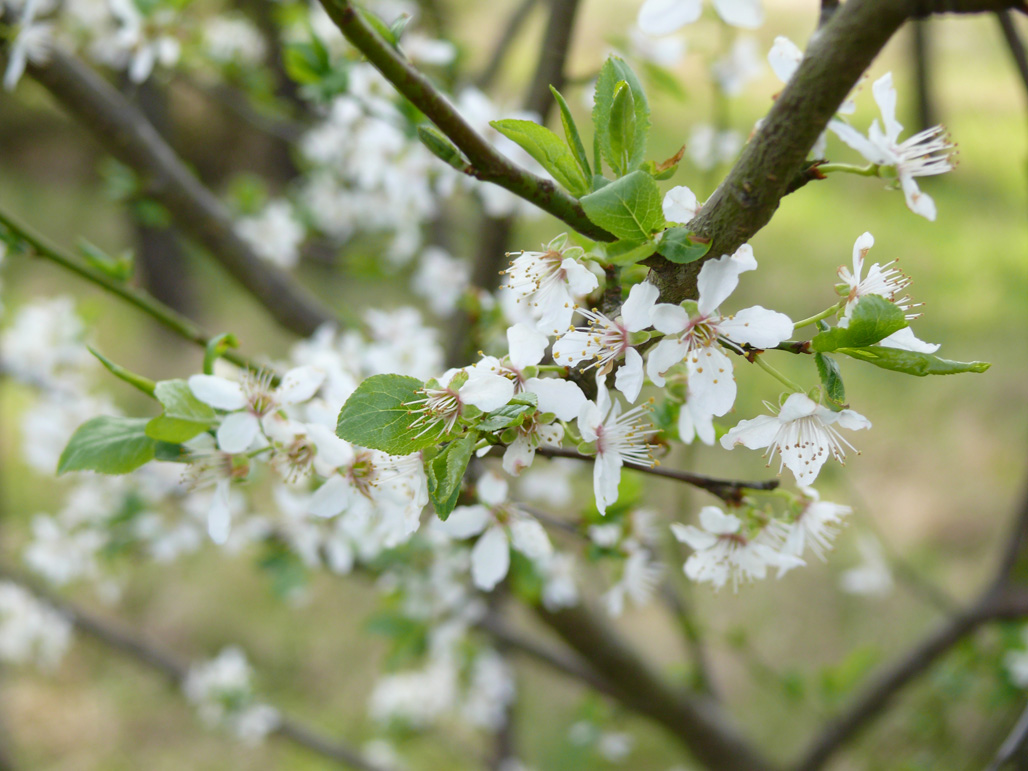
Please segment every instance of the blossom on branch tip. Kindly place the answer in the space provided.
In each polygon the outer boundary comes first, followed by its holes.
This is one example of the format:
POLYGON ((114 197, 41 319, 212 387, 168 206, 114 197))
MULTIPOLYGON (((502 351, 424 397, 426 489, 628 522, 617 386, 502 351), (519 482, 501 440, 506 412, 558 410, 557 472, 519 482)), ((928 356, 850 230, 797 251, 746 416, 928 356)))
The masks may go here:
MULTIPOLYGON (((891 261, 883 266, 876 262, 868 268, 867 275, 863 276, 864 263, 869 250, 874 244, 874 238, 870 232, 865 232, 855 240, 853 251, 853 268, 852 272, 845 266, 840 266, 838 274, 844 285, 842 291, 846 291, 846 303, 839 325, 845 328, 854 309, 861 298, 870 295, 880 296, 897 305, 901 310, 906 311, 914 306, 907 295, 899 296, 911 282, 907 276, 897 269, 892 267, 896 261, 891 261)), ((908 320, 916 318, 918 314, 907 314, 908 320)))
POLYGON ((453 369, 446 371, 439 382, 430 381, 420 392, 424 397, 409 403, 409 412, 418 416, 411 424, 411 429, 420 429, 419 435, 438 430, 440 437, 450 433, 463 413, 464 407, 470 405, 484 412, 490 412, 508 403, 515 394, 515 386, 511 380, 492 371, 487 367, 470 367, 465 370, 453 369))
POLYGON ((715 588, 722 588, 730 579, 735 590, 740 580, 765 579, 769 567, 777 568, 780 575, 792 568, 806 564, 799 557, 778 551, 772 537, 764 529, 752 539, 744 533, 741 519, 714 506, 707 506, 701 510, 699 516, 701 528, 672 522, 671 529, 676 539, 695 550, 683 566, 685 574, 694 581, 711 583, 715 588))
POLYGON ((777 415, 766 415, 740 422, 721 439, 722 447, 730 450, 740 443, 750 449, 767 448, 768 466, 777 451, 781 458, 779 473, 784 465, 790 469, 800 485, 810 485, 815 479, 830 455, 842 463, 845 457, 844 446, 854 449, 836 430, 835 425, 851 430, 869 429, 872 425, 865 417, 850 409, 834 412, 818 404, 802 393, 793 393, 786 400, 777 415))
POLYGON ((218 446, 223 452, 238 453, 247 451, 261 432, 262 424, 282 406, 302 403, 312 398, 325 379, 325 374, 315 367, 297 367, 286 373, 277 387, 273 386, 273 376, 270 372, 246 373, 241 381, 234 381, 220 376, 200 374, 191 376, 188 381, 189 387, 196 398, 214 408, 231 412, 222 422, 217 431, 218 446))
POLYGON ((838 120, 831 121, 828 126, 842 141, 861 154, 868 161, 879 166, 894 168, 899 186, 903 190, 908 208, 932 222, 936 217, 936 207, 932 198, 919 190, 915 177, 942 174, 955 168, 949 157, 954 147, 942 125, 928 128, 902 142, 897 139, 903 127, 896 118, 897 96, 890 71, 872 85, 873 96, 881 111, 884 130, 876 118, 872 123, 866 137, 851 126, 838 120))
POLYGON ((584 250, 576 246, 567 247, 567 234, 562 234, 549 242, 543 252, 524 251, 517 253, 509 268, 504 273, 507 277, 506 287, 529 301, 540 330, 549 334, 555 334, 569 327, 576 305, 576 299, 598 288, 598 279, 580 261, 584 256, 584 250))
POLYGON ((555 342, 553 348, 553 358, 556 363, 572 366, 581 361, 593 359, 586 369, 597 368, 597 372, 602 375, 608 374, 614 366, 616 361, 623 356, 625 360, 616 373, 615 385, 631 404, 638 397, 643 381, 643 360, 632 344, 631 335, 650 326, 650 311, 659 295, 659 290, 652 284, 645 282, 633 286, 618 316, 613 320, 594 310, 577 309, 588 321, 590 326, 572 329, 555 342))
POLYGON ((793 330, 793 322, 783 314, 755 306, 724 317, 717 308, 737 287, 740 274, 755 269, 757 264, 749 245, 743 245, 733 254, 705 262, 698 277, 699 298, 692 313, 680 305, 656 304, 651 311, 652 324, 666 336, 648 353, 647 374, 656 385, 663 385, 665 372, 685 359, 689 381, 690 420, 698 433, 706 442, 711 432, 705 428, 711 417, 724 415, 734 406, 736 387, 731 360, 720 350, 719 337, 760 348, 770 348, 788 339, 793 330))
POLYGON ((649 404, 633 408, 622 414, 620 402, 611 399, 602 377, 597 377, 597 397, 595 402, 587 401, 582 407, 578 417, 578 428, 583 440, 596 444, 596 456, 594 466, 594 491, 597 509, 603 515, 608 507, 617 501, 622 466, 627 462, 651 467, 655 465, 648 443, 649 436, 657 431, 645 418, 649 404))

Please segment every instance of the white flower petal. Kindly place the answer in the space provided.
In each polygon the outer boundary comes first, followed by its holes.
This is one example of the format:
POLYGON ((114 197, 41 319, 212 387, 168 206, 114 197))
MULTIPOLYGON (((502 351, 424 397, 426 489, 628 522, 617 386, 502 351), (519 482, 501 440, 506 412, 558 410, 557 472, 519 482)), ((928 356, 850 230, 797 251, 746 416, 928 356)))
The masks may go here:
POLYGON ((763 10, 761 0, 713 0, 714 8, 725 22, 733 26, 748 29, 757 29, 763 22, 763 10))
POLYGON ((506 533, 500 525, 493 525, 480 537, 471 553, 471 567, 472 579, 475 586, 484 591, 491 591, 508 573, 510 562, 509 546, 506 533))
POLYGON ((673 223, 687 223, 695 217, 699 206, 696 195, 687 186, 676 186, 667 192, 662 201, 662 210, 666 220, 673 223))
POLYGON ((595 403, 591 401, 585 401, 581 407, 577 419, 579 431, 584 441, 588 442, 592 442, 596 440, 598 436, 596 430, 602 423, 606 413, 595 403))
POLYGON ((726 514, 716 506, 706 506, 701 509, 699 516, 700 522, 704 529, 712 533, 719 535, 730 535, 738 532, 741 525, 741 520, 734 515, 726 514))
POLYGON ((542 333, 528 324, 519 323, 507 329, 507 336, 510 360, 514 367, 520 370, 528 366, 538 364, 541 360, 549 343, 548 338, 542 333))
POLYGON ((714 546, 718 539, 716 535, 691 525, 685 525, 676 522, 671 524, 670 527, 675 538, 680 542, 686 544, 695 550, 704 550, 714 546))
POLYGON ((568 284, 573 295, 579 296, 587 294, 598 288, 598 280, 596 276, 584 266, 571 258, 565 258, 561 266, 566 275, 568 284))
POLYGON ((650 313, 650 318, 654 327, 658 330, 668 335, 681 333, 687 328, 689 321, 689 314, 679 305, 662 303, 654 305, 650 313))
POLYGON ((718 323, 718 331, 735 342, 746 343, 762 349, 771 348, 788 339, 792 335, 794 326, 792 321, 784 314, 766 309, 760 306, 755 306, 736 312, 732 317, 724 319, 718 323))
POLYGON ((465 539, 483 532, 493 519, 489 510, 486 506, 478 505, 456 507, 445 521, 440 520, 433 522, 433 530, 438 530, 456 539, 465 539))
POLYGON ((230 482, 226 478, 218 482, 211 500, 208 516, 208 534, 215 543, 220 545, 227 542, 230 530, 231 522, 230 495, 230 482))
POLYGON ((688 346, 677 338, 668 337, 661 340, 648 354, 646 365, 646 373, 650 380, 657 386, 661 386, 665 384, 664 374, 673 366, 684 359, 688 352, 688 346))
POLYGON ((491 472, 486 472, 478 480, 476 484, 476 490, 478 498, 487 505, 492 506, 498 506, 504 503, 508 499, 509 487, 507 481, 499 475, 491 472))
POLYGON ((195 397, 199 400, 217 409, 230 410, 238 410, 246 406, 247 400, 239 383, 219 376, 198 374, 191 376, 188 380, 189 387, 195 397))
POLYGON ((511 545, 517 550, 533 561, 545 560, 553 553, 552 545, 542 525, 537 521, 529 517, 517 517, 510 523, 511 545))
POLYGON ((569 421, 576 418, 586 401, 586 397, 579 386, 573 382, 554 378, 529 378, 525 385, 526 391, 536 394, 538 398, 538 408, 540 412, 554 414, 561 420, 569 421))
POLYGON ((241 453, 248 450, 259 432, 260 425, 257 417, 250 412, 237 412, 228 415, 219 427, 216 434, 219 448, 225 453, 241 453))
POLYGON ((607 508, 618 500, 618 491, 623 463, 619 455, 612 453, 598 454, 594 466, 594 491, 597 509, 601 515, 605 515, 607 508))
POLYGON ((630 404, 636 401, 642 386, 644 377, 642 356, 633 348, 628 348, 625 353, 625 361, 616 373, 615 386, 625 397, 630 404))
POLYGON ((292 369, 283 376, 282 381, 275 393, 275 397, 280 404, 298 404, 311 399, 321 386, 326 376, 325 372, 313 366, 305 366, 292 369))
POLYGON ((503 376, 487 372, 471 371, 467 382, 458 391, 462 402, 475 406, 485 412, 491 412, 508 403, 514 394, 514 383, 503 376))
POLYGON ((832 131, 846 144, 859 153, 869 162, 878 164, 889 165, 890 157, 879 147, 855 128, 838 120, 830 120, 828 128, 832 131))
POLYGON ((894 145, 903 127, 896 118, 897 93, 893 85, 892 73, 888 72, 872 84, 872 92, 875 100, 881 110, 886 136, 894 145))
POLYGON ((640 9, 637 21, 638 27, 647 34, 657 36, 671 34, 687 24, 694 22, 700 17, 702 10, 701 0, 647 0, 640 9))
POLYGON ((334 475, 318 488, 312 495, 308 504, 308 512, 316 517, 329 518, 335 516, 347 508, 354 493, 353 489, 347 480, 338 475, 334 475))
POLYGON ((940 348, 940 344, 931 344, 917 338, 910 327, 905 327, 878 342, 880 346, 915 352, 929 354, 935 353, 940 348))
POLYGON ((637 332, 651 326, 651 312, 660 293, 656 286, 648 282, 642 282, 632 287, 626 300, 621 309, 621 316, 626 328, 629 332, 637 332))
POLYGON ((707 316, 714 312, 737 287, 740 273, 757 269, 757 264, 752 249, 748 244, 744 244, 732 255, 724 255, 714 260, 707 260, 701 269, 697 282, 699 295, 698 308, 700 315, 707 316))
POLYGON ((934 222, 937 215, 936 207, 933 199, 927 194, 921 191, 913 176, 901 173, 899 179, 908 207, 912 211, 930 221, 934 222))
POLYGON ((737 391, 731 360, 719 350, 710 345, 690 354, 687 359, 687 367, 689 375, 688 392, 688 400, 695 412, 712 416, 722 416, 731 410, 734 405, 737 391))
MULTIPOLYGON (((518 476, 525 469, 532 465, 535 455, 535 448, 526 436, 519 434, 506 449, 502 458, 502 466, 505 472, 513 476, 518 476)), ((492 448, 487 445, 484 449, 488 450, 492 448)))
POLYGON ((731 450, 739 443, 750 449, 758 449, 766 447, 773 441, 780 425, 778 419, 774 416, 761 415, 756 418, 742 421, 726 433, 721 440, 721 445, 726 449, 731 450))
POLYGON ((768 55, 769 64, 777 77, 785 84, 789 81, 803 59, 803 52, 790 40, 782 35, 775 38, 774 43, 768 55))
POLYGON ((708 413, 701 412, 694 408, 688 400, 680 409, 677 426, 680 440, 689 445, 695 438, 699 438, 705 445, 712 446, 716 435, 712 420, 713 416, 708 413))

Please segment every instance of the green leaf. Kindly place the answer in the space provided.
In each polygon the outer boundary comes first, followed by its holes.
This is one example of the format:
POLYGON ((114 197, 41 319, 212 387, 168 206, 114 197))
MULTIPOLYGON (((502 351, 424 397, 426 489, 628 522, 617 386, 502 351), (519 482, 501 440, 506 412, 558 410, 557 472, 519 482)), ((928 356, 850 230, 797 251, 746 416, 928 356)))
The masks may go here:
POLYGON ((482 421, 476 425, 476 430, 488 432, 494 431, 521 423, 522 417, 536 411, 536 406, 529 404, 521 404, 512 402, 484 416, 482 421))
POLYGON ((818 352, 830 352, 842 348, 863 348, 874 344, 907 325, 903 311, 894 304, 882 297, 875 295, 869 295, 860 299, 851 315, 848 328, 837 327, 815 335, 811 342, 811 349, 818 352))
POLYGON ((636 119, 634 99, 631 89, 623 79, 616 84, 610 115, 608 130, 612 160, 611 164, 618 177, 628 173, 630 162, 630 156, 635 138, 636 128, 636 119))
POLYGON ((653 233, 664 225, 661 204, 662 199, 658 185, 650 175, 642 171, 635 171, 582 198, 581 203, 586 214, 593 223, 607 230, 621 239, 640 241, 649 239, 653 233))
MULTIPOLYGON (((624 81, 631 90, 635 123, 635 129, 631 144, 627 149, 627 163, 623 173, 639 168, 645 159, 646 142, 650 123, 650 112, 645 93, 636 75, 621 58, 610 56, 601 69, 596 88, 592 118, 594 126, 596 142, 603 156, 614 170, 618 167, 620 159, 614 153, 611 141, 610 124, 618 82, 624 81)), ((597 174, 601 171, 598 164, 594 167, 597 174)))
POLYGON ((585 148, 570 110, 564 97, 551 85, 550 89, 559 107, 563 129, 568 144, 583 174, 588 181, 593 176, 585 148))
POLYGON ((134 259, 131 251, 126 251, 116 258, 109 255, 101 249, 84 238, 79 238, 77 246, 80 253, 91 266, 117 281, 125 281, 131 278, 134 266, 134 259))
POLYGON ((673 227, 665 231, 663 236, 657 246, 657 252, 671 262, 678 264, 687 264, 695 261, 706 255, 711 246, 711 241, 692 241, 692 233, 685 227, 673 227))
POLYGON ((216 413, 211 407, 195 397, 185 380, 174 380, 162 381, 156 384, 154 395, 165 408, 164 414, 153 419, 146 425, 145 434, 154 439, 174 444, 186 441, 210 428, 216 420, 216 413))
POLYGON ((983 373, 992 365, 987 362, 962 362, 943 359, 933 355, 880 346, 871 347, 844 347, 837 349, 837 352, 882 368, 916 376, 960 374, 966 372, 983 373))
POLYGON ((530 121, 514 119, 503 119, 489 122, 491 126, 524 149, 550 173, 559 184, 576 196, 582 196, 590 190, 589 184, 572 153, 554 132, 545 127, 530 121))
POLYGON ((156 441, 144 434, 149 419, 100 416, 87 421, 76 430, 62 453, 58 464, 57 473, 62 474, 69 471, 89 470, 107 474, 125 474, 154 459, 156 441))
POLYGON ((843 408, 845 400, 845 390, 838 364, 830 357, 821 353, 815 353, 814 357, 818 373, 829 402, 829 406, 837 411, 843 408))
POLYGON ((424 432, 422 426, 412 427, 417 415, 409 413, 407 405, 422 398, 422 382, 413 377, 384 374, 370 377, 363 381, 347 400, 339 414, 336 433, 343 439, 358 445, 375 449, 394 455, 406 455, 437 444, 444 438, 436 427, 424 432))
POLYGON ((458 148, 444 135, 435 127, 429 124, 422 124, 417 126, 417 134, 422 143, 437 157, 459 171, 464 172, 469 166, 468 162, 458 148))
POLYGON ((642 64, 642 71, 652 90, 660 90, 680 101, 685 101, 687 97, 686 92, 676 75, 668 69, 645 60, 642 64))
POLYGON ((426 463, 426 473, 428 480, 429 496, 439 518, 445 521, 454 509, 461 490, 461 484, 477 440, 477 433, 470 432, 464 436, 451 442, 430 461, 426 463))
POLYGON ((651 239, 643 240, 622 240, 609 244, 604 245, 606 258, 612 265, 624 267, 635 264, 652 255, 657 249, 657 244, 651 239))
POLYGON ((358 8, 358 12, 364 21, 376 31, 391 47, 398 48, 398 38, 396 33, 375 14, 365 8, 358 8))

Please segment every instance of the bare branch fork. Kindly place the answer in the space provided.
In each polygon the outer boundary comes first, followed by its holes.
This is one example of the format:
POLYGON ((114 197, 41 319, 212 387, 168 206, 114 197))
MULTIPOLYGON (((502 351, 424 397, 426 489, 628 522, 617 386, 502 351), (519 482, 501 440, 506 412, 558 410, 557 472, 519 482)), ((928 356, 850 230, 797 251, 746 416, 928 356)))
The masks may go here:
MULTIPOLYGON (((175 686, 180 687, 189 674, 189 665, 177 656, 154 645, 139 635, 64 600, 5 566, 0 566, 0 576, 21 585, 41 600, 55 608, 70 621, 76 630, 92 638, 161 674, 175 686)), ((283 716, 272 734, 346 767, 363 771, 391 771, 364 758, 357 750, 329 739, 290 718, 283 716)))
POLYGON ((283 271, 261 259, 236 233, 231 215, 222 202, 196 178, 140 111, 94 71, 71 55, 54 50, 48 65, 29 65, 28 73, 50 92, 63 108, 76 117, 113 156, 134 170, 143 179, 148 194, 168 209, 184 232, 201 245, 284 327, 300 335, 309 336, 322 323, 339 321, 317 298, 283 271))

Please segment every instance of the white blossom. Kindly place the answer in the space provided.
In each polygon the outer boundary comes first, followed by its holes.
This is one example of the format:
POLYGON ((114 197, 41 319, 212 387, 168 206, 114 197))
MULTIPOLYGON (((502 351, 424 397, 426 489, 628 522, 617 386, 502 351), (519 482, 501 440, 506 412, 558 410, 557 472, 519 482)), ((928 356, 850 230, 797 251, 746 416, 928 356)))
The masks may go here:
MULTIPOLYGON (((641 30, 648 34, 656 36, 670 34, 699 19, 702 12, 702 0, 646 0, 639 11, 637 23, 641 30)), ((737 27, 752 29, 759 27, 763 22, 763 9, 761 0, 712 0, 713 7, 724 22, 737 27)))
POLYGON ((576 298, 586 294, 597 288, 599 280, 580 262, 585 252, 579 247, 567 247, 567 234, 562 234, 548 243, 543 252, 524 251, 518 254, 505 273, 507 280, 506 287, 529 301, 541 332, 556 334, 569 327, 576 305, 576 298))
POLYGON ((818 404, 802 393, 793 393, 786 400, 777 415, 767 415, 741 421, 721 439, 722 447, 730 450, 740 443, 751 449, 767 448, 768 466, 777 451, 781 457, 781 466, 787 466, 801 485, 809 485, 815 480, 821 468, 830 456, 843 463, 845 456, 844 446, 854 449, 839 433, 835 426, 852 430, 868 429, 872 425, 865 417, 850 409, 835 412, 818 404))
MULTIPOLYGON (((839 325, 846 327, 854 309, 861 298, 871 295, 879 296, 897 305, 900 309, 905 311, 912 307, 909 297, 901 294, 911 282, 909 278, 893 266, 896 261, 891 261, 883 266, 876 262, 871 265, 864 277, 864 264, 867 254, 874 244, 872 233, 866 232, 856 239, 853 249, 852 273, 846 266, 839 266, 838 274, 844 285, 844 291, 847 291, 845 308, 839 325)), ((915 318, 916 314, 906 316, 908 319, 915 318)))
POLYGON ((597 377, 597 401, 588 401, 583 404, 577 420, 579 431, 584 441, 596 443, 596 455, 593 478, 596 506, 602 516, 608 507, 617 501, 622 468, 625 462, 648 466, 656 465, 647 442, 649 435, 657 431, 645 418, 649 405, 643 405, 633 408, 622 414, 620 402, 611 399, 601 377, 597 377))
POLYGON ((936 219, 936 206, 931 197, 920 191, 914 178, 945 173, 954 167, 949 156, 954 147, 941 125, 926 129, 902 142, 898 138, 903 127, 896 118, 897 95, 892 83, 892 73, 888 72, 871 86, 874 97, 881 111, 884 130, 876 118, 872 123, 867 137, 849 125, 838 120, 831 121, 828 126, 841 140, 861 154, 870 163, 895 169, 898 183, 904 193, 908 207, 913 211, 931 221, 936 219))
POLYGON ((9 581, 2 581, 0 585, 0 662, 11 664, 22 664, 31 662, 46 670, 52 670, 62 659, 71 642, 72 624, 66 616, 38 599, 22 586, 9 581))
POLYGON ((860 564, 843 572, 840 577, 839 584, 841 590, 848 593, 863 596, 874 596, 881 597, 890 593, 893 583, 891 572, 880 544, 872 535, 862 534, 857 538, 857 547, 862 559, 860 564))
POLYGON ((287 269, 295 267, 300 257, 299 247, 306 235, 304 227, 294 216, 290 204, 282 199, 270 202, 259 214, 243 218, 236 223, 236 232, 253 250, 261 258, 279 267, 287 269))
POLYGON ((247 744, 256 744, 280 725, 280 716, 276 710, 256 700, 252 684, 252 671, 242 650, 233 645, 222 650, 216 658, 204 662, 196 663, 191 666, 182 686, 187 699, 195 706, 202 720, 210 727, 224 726, 247 744))

